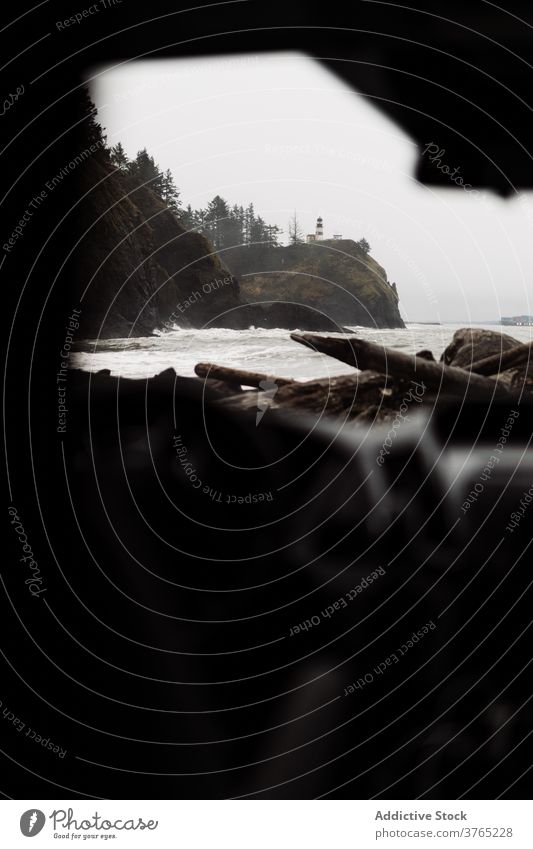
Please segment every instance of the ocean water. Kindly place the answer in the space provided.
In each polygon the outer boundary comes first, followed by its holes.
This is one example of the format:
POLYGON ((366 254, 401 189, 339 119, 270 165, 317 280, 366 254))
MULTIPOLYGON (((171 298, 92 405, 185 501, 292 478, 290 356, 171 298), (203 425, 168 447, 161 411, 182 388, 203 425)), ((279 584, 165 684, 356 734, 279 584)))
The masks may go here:
MULTIPOLYGON (((351 367, 322 354, 316 353, 290 339, 290 331, 283 329, 226 330, 222 329, 187 330, 179 329, 156 336, 106 340, 98 343, 97 353, 93 342, 87 341, 71 359, 72 366, 93 372, 108 368, 112 375, 134 378, 150 377, 168 368, 174 368, 179 376, 193 376, 195 364, 205 362, 263 372, 272 375, 304 380, 353 372, 351 367)), ((437 359, 451 340, 455 331, 467 323, 437 325, 409 324, 406 329, 384 330, 354 327, 353 331, 358 337, 411 353, 424 349, 432 350, 437 359)), ((533 327, 505 327, 477 324, 473 326, 506 333, 521 342, 532 341, 533 327)))

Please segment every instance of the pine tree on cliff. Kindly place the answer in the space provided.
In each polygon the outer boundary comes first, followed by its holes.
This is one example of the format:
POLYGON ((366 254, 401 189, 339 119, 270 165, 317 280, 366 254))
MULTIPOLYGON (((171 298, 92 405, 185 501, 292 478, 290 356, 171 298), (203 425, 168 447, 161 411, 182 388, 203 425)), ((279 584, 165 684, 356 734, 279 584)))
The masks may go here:
POLYGON ((178 213, 182 222, 189 230, 194 229, 202 233, 209 239, 216 250, 220 250, 239 245, 266 244, 273 246, 278 246, 281 229, 275 225, 269 225, 259 216, 255 215, 253 202, 245 209, 235 204, 231 208, 225 199, 217 194, 205 209, 193 209, 189 203, 185 210, 180 209, 178 213))
POLYGON ((206 211, 205 220, 205 233, 212 243, 214 247, 218 250, 226 246, 229 214, 229 208, 227 203, 221 196, 217 195, 209 204, 206 211))
POLYGON ((244 208, 235 204, 232 208, 230 214, 230 219, 231 219, 233 228, 234 244, 243 244, 245 240, 244 235, 244 208))
POLYGON ((189 230, 194 229, 195 225, 195 221, 194 221, 196 213, 192 208, 191 204, 188 204, 185 210, 182 210, 180 214, 180 219, 183 225, 189 230))
POLYGON ((141 184, 149 187, 160 196, 162 195, 164 176, 155 162, 154 158, 148 154, 147 149, 145 148, 138 152, 134 161, 130 163, 130 173, 138 179, 141 184))
POLYGON ((279 247, 279 237, 283 231, 276 225, 265 225, 265 241, 272 247, 279 247))
POLYGON ((111 147, 110 152, 110 158, 112 163, 116 168, 120 168, 122 170, 128 170, 129 160, 127 156, 121 143, 119 141, 115 146, 111 147))
POLYGON ((199 209, 193 211, 194 228, 199 232, 206 234, 207 230, 207 226, 206 219, 207 211, 203 209, 199 209))
POLYGON ((189 203, 186 210, 179 215, 182 221, 189 230, 195 230, 204 234, 205 228, 204 224, 205 216, 205 211, 201 209, 195 211, 189 203))
POLYGON ((356 244, 361 250, 365 255, 369 253, 371 248, 368 242, 365 238, 363 238, 356 242, 356 244))
POLYGON ((259 216, 254 215, 251 220, 250 225, 250 244, 256 244, 261 243, 264 239, 265 233, 264 226, 265 228, 265 223, 263 219, 259 216))
POLYGON ((275 244, 277 239, 275 232, 273 232, 279 228, 274 227, 270 228, 260 216, 254 216, 250 224, 250 244, 257 244, 264 243, 275 244))
POLYGON ((223 247, 226 248, 243 244, 243 223, 238 206, 234 205, 229 212, 227 220, 225 223, 223 237, 223 247))
POLYGON ((250 203, 246 209, 244 213, 244 241, 247 245, 251 245, 252 241, 253 241, 252 234, 254 228, 255 216, 254 208, 253 203, 250 203))
POLYGON ((96 120, 97 109, 90 97, 88 89, 84 87, 81 91, 79 97, 81 111, 85 117, 83 125, 83 132, 89 146, 94 144, 103 149, 106 141, 106 137, 100 124, 96 120))
POLYGON ((244 245, 246 238, 246 231, 245 212, 244 208, 241 204, 238 208, 238 219, 240 224, 241 232, 241 240, 244 245))
POLYGON ((178 216, 181 212, 181 207, 179 197, 180 193, 176 186, 170 169, 168 169, 163 176, 161 191, 161 196, 170 210, 178 216))

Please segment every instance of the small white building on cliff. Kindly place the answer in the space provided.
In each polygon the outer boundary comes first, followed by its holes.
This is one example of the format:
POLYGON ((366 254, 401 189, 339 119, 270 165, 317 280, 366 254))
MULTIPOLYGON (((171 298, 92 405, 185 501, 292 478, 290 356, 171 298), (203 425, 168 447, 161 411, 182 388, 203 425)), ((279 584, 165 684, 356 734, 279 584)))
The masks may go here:
MULTIPOLYGON (((307 235, 306 240, 308 243, 317 241, 321 241, 324 239, 323 224, 323 219, 320 217, 318 217, 316 223, 315 233, 309 234, 307 235)), ((342 239, 342 234, 334 234, 333 237, 334 240, 338 240, 342 239)))

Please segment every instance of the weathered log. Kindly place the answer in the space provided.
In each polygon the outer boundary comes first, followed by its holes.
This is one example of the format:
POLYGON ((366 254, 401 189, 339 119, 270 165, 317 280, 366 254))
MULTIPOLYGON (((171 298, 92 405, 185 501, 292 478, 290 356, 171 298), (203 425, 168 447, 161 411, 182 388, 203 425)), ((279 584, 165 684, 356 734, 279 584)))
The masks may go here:
POLYGON ((199 377, 222 381, 228 383, 260 388, 258 389, 270 388, 267 384, 276 384, 278 387, 294 383, 294 380, 241 369, 237 369, 229 367, 208 363, 198 363, 195 367, 195 372, 199 377))
POLYGON ((245 391, 239 383, 230 383, 228 382, 207 378, 203 380, 203 385, 208 389, 220 396, 227 397, 231 397, 237 394, 243 393, 245 391))
POLYGON ((292 339, 316 351, 324 353, 361 370, 371 369, 389 375, 421 382, 429 389, 435 389, 446 394, 463 397, 467 394, 471 398, 475 398, 488 401, 492 398, 510 398, 511 394, 507 388, 492 378, 478 375, 462 369, 430 361, 420 357, 408 355, 402 352, 353 337, 347 339, 309 334, 291 333, 292 339))
MULTIPOLYGON (((273 411, 280 410, 291 412, 300 410, 315 414, 341 415, 350 418, 358 416, 371 406, 382 409, 382 415, 394 403, 394 399, 383 393, 387 383, 386 375, 366 371, 350 375, 345 375, 302 382, 296 382, 280 387, 278 391, 270 396, 267 407, 273 411)), ((249 391, 238 395, 222 399, 216 402, 218 406, 230 407, 234 409, 256 411, 264 393, 249 391)))
POLYGON ((524 365, 508 369, 498 374, 498 382, 509 387, 509 389, 517 395, 524 393, 533 393, 533 362, 528 365, 524 365))
POLYGON ((532 343, 526 343, 517 346, 506 351, 490 356, 484 358, 475 362, 470 366, 470 370, 481 375, 493 375, 499 372, 519 366, 533 360, 533 348, 532 343))

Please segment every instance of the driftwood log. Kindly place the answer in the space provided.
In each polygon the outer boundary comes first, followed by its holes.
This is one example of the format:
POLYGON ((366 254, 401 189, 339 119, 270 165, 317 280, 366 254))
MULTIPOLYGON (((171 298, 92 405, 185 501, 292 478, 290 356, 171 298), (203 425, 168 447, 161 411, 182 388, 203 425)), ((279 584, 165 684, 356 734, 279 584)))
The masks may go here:
MULTIPOLYGON (((278 410, 293 411, 302 410, 315 414, 325 413, 351 418, 366 414, 368 410, 382 408, 384 412, 393 400, 384 390, 387 383, 387 376, 369 371, 302 382, 295 381, 280 387, 275 393, 271 394, 268 400, 268 408, 273 411, 278 410)), ((250 391, 218 400, 216 405, 229 407, 243 411, 255 411, 261 403, 261 397, 266 393, 250 391)))
POLYGON ((533 347, 532 343, 525 343, 500 353, 486 357, 473 363, 470 367, 471 371, 481 375, 493 375, 506 370, 514 368, 533 361, 533 347))
POLYGON ((303 334, 292 333, 291 338, 315 351, 324 353, 361 370, 374 370, 395 378, 407 379, 423 383, 428 389, 455 396, 474 398, 488 401, 494 398, 508 399, 512 396, 508 388, 492 378, 472 373, 463 369, 434 362, 421 357, 411 355, 354 337, 348 338, 338 338, 307 333, 303 334))
POLYGON ((195 367, 195 372, 199 377, 204 378, 222 381, 231 384, 251 387, 255 387, 260 389, 269 388, 268 384, 274 384, 279 387, 295 383, 293 379, 267 375, 262 373, 222 366, 210 363, 198 363, 195 367))
MULTIPOLYGON (((195 367, 196 374, 210 384, 216 383, 227 388, 216 404, 243 411, 261 411, 260 420, 266 409, 292 411, 304 410, 315 415, 325 414, 357 422, 386 421, 394 416, 412 389, 412 381, 424 387, 423 394, 417 396, 421 406, 435 404, 438 398, 455 397, 483 400, 488 403, 494 399, 512 400, 533 389, 533 372, 530 381, 520 373, 529 369, 533 352, 530 344, 512 344, 513 340, 505 338, 505 349, 501 338, 490 339, 484 330, 482 336, 483 345, 477 345, 478 360, 467 365, 463 355, 460 367, 446 360, 446 351, 437 363, 430 351, 422 351, 414 356, 354 337, 342 338, 303 333, 290 334, 295 341, 340 360, 359 370, 335 377, 300 381, 209 363, 200 363, 195 367), (242 391, 241 386, 252 387, 254 391, 242 391), (490 354, 489 342, 497 353, 490 354), (496 380, 488 375, 498 374, 496 380)), ((477 339, 470 333, 467 349, 471 352, 477 339)), ((454 335, 456 347, 462 340, 461 332, 454 335)), ((459 355, 466 345, 461 345, 459 355)))

